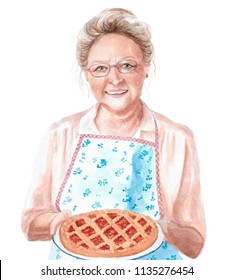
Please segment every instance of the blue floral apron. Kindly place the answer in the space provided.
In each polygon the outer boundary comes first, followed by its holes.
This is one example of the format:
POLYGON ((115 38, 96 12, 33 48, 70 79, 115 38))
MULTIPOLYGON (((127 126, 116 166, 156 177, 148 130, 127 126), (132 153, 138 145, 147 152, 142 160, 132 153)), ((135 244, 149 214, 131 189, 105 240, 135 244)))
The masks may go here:
MULTIPOLYGON (((159 134, 155 133, 156 139, 155 143, 137 138, 95 135, 91 134, 81 134, 75 151, 65 178, 60 189, 56 202, 56 206, 59 211, 66 210, 70 210, 74 215, 100 209, 119 209, 132 211, 148 215, 155 220, 159 220, 163 215, 161 200, 159 172, 158 135, 159 134)), ((167 242, 163 241, 161 245, 155 250, 136 259, 145 260, 162 260, 181 259, 177 250, 167 242)), ((49 259, 82 259, 62 250, 57 241, 53 237, 53 244, 49 255, 49 259)))

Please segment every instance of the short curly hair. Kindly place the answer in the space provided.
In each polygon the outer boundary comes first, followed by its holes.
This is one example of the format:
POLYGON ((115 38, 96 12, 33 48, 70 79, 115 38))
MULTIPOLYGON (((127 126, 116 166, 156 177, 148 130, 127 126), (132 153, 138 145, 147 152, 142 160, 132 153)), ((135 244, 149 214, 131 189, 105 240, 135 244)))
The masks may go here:
POLYGON ((89 53, 91 48, 95 42, 105 35, 113 33, 123 35, 131 39, 140 47, 145 63, 150 64, 153 58, 154 53, 154 49, 151 38, 151 34, 149 26, 145 23, 138 20, 136 16, 129 10, 124 9, 120 8, 112 8, 110 9, 106 9, 101 12, 86 23, 80 32, 78 36, 77 46, 76 51, 76 56, 79 66, 83 69, 87 66, 87 62, 89 53))

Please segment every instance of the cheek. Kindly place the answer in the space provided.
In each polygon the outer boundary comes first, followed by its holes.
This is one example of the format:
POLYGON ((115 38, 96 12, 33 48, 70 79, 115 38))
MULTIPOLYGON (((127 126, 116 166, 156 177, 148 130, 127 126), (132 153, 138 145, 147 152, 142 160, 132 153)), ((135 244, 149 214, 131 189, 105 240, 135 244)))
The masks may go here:
POLYGON ((137 90, 140 91, 141 91, 142 87, 143 87, 144 81, 145 80, 144 76, 141 75, 137 75, 133 77, 129 82, 130 83, 132 88, 134 88, 137 92, 137 90))
POLYGON ((104 89, 104 84, 105 84, 103 80, 97 80, 99 79, 94 80, 90 79, 89 81, 89 85, 91 90, 94 95, 98 95, 102 93, 104 89))

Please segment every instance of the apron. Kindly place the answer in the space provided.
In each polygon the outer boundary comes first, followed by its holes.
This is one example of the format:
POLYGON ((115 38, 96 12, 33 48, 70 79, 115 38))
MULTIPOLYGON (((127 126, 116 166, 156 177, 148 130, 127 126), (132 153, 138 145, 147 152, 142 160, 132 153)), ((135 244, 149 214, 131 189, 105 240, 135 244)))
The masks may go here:
MULTIPOLYGON (((58 194, 56 202, 56 207, 59 211, 70 210, 74 215, 95 210, 104 209, 118 209, 127 210, 143 214, 148 215, 155 220, 159 220, 163 215, 161 196, 159 173, 158 132, 156 122, 155 125, 155 143, 137 138, 127 137, 109 136, 90 134, 80 134, 79 140, 64 180, 58 194)), ((145 260, 172 260, 181 259, 177 250, 164 240, 156 250, 143 255, 136 259, 145 260)), ((73 259, 83 259, 66 252, 60 247, 57 241, 53 238, 52 247, 48 258, 54 260, 73 259)))

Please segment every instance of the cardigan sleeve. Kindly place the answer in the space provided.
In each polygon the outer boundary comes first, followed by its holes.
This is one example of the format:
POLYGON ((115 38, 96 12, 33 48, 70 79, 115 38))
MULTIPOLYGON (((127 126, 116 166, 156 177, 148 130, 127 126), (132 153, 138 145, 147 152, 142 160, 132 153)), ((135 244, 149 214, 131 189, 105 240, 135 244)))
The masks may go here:
POLYGON ((69 165, 75 147, 76 147, 79 137, 79 123, 82 116, 86 114, 87 111, 83 111, 62 119, 50 126, 46 134, 42 139, 38 152, 34 167, 31 185, 22 215, 22 229, 26 236, 30 240, 46 240, 51 239, 59 225, 70 216, 72 215, 70 211, 59 211, 55 206, 56 198, 69 165))
POLYGON ((205 236, 205 222, 203 206, 201 194, 200 174, 199 169, 199 164, 198 159, 195 142, 193 137, 191 134, 186 140, 184 148, 184 157, 183 170, 180 183, 180 186, 173 198, 173 211, 172 218, 179 223, 185 225, 194 227, 204 238, 205 236))
POLYGON ((31 186, 27 197, 24 210, 22 214, 22 229, 26 236, 30 240, 45 240, 50 239, 55 232, 57 225, 67 218, 71 214, 68 212, 59 212, 55 207, 53 201, 53 195, 54 189, 57 179, 56 177, 59 154, 58 149, 59 141, 61 141, 58 130, 50 129, 43 138, 40 145, 35 163, 31 186))
MULTIPOLYGON (((205 219, 201 191, 199 164, 195 142, 193 134, 187 127, 171 123, 163 122, 160 126, 160 173, 161 177, 162 203, 164 210, 164 215, 163 219, 167 222, 167 230, 165 230, 165 238, 171 243, 177 247, 179 247, 178 242, 184 247, 184 240, 187 240, 187 244, 193 244, 190 255, 192 257, 196 257, 200 252, 204 244, 205 238, 205 219), (178 234, 180 234, 180 239, 183 240, 183 245, 178 239, 178 234), (194 247, 198 248, 196 252, 192 251, 194 247)), ((179 248, 182 252, 182 248, 179 248)))

